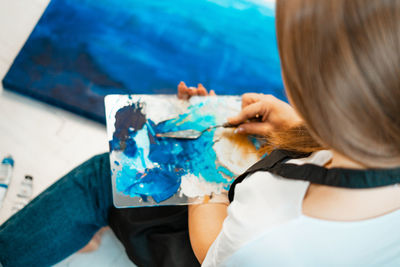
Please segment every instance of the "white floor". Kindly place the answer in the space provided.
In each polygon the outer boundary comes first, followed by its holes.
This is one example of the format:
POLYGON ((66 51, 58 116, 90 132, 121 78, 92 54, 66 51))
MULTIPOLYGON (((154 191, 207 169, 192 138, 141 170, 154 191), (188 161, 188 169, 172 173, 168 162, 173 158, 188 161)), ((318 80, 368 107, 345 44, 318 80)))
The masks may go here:
MULTIPOLYGON (((108 150, 105 127, 99 124, 59 109, 4 90, 0 87, 0 159, 7 154, 11 154, 15 161, 13 178, 0 212, 0 225, 11 216, 11 209, 16 200, 17 191, 20 183, 26 174, 32 175, 34 179, 34 196, 36 196, 60 177, 86 159, 94 155, 108 150)), ((49 0, 0 0, 0 80, 4 77, 16 56, 48 4, 49 0)), ((128 259, 121 244, 109 230, 104 236, 102 244, 98 251, 92 253, 76 254, 56 265, 57 267, 66 266, 96 266, 100 267, 113 266, 134 266, 128 259)))
POLYGON ((103 236, 101 245, 96 251, 88 253, 77 253, 57 264, 53 267, 83 267, 94 266, 99 267, 136 267, 128 258, 123 248, 122 244, 118 241, 110 229, 109 231, 105 232, 103 236))

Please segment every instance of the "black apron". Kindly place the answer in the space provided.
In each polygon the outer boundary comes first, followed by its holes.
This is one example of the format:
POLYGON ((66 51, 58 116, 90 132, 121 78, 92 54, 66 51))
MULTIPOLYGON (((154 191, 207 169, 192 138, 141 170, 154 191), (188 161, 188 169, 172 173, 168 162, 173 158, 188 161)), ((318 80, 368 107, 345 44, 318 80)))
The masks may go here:
MULTIPOLYGON (((110 212, 110 225, 114 232, 123 244, 130 259, 138 266, 153 267, 181 267, 200 266, 191 248, 188 231, 188 217, 187 206, 166 206, 160 207, 118 209, 112 208, 110 212)), ((251 174, 258 171, 267 171, 285 178, 308 181, 312 183, 347 188, 370 188, 390 185, 400 183, 400 168, 392 169, 378 169, 360 170, 336 168, 329 169, 311 164, 297 165, 284 162, 290 159, 306 157, 310 155, 281 150, 275 150, 269 155, 265 157, 251 167, 234 181, 229 191, 229 200, 233 201, 235 186, 251 174)))

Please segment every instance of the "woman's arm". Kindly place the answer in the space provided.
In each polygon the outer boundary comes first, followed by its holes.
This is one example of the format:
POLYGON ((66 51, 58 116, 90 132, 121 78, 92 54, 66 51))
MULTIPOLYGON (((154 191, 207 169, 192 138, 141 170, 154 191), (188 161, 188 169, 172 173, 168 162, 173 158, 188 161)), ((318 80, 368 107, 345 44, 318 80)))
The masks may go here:
POLYGON ((194 253, 199 262, 202 263, 211 245, 215 240, 222 229, 222 225, 227 215, 227 209, 228 203, 205 203, 207 204, 189 205, 189 213, 188 219, 189 225, 189 233, 191 245, 194 253))

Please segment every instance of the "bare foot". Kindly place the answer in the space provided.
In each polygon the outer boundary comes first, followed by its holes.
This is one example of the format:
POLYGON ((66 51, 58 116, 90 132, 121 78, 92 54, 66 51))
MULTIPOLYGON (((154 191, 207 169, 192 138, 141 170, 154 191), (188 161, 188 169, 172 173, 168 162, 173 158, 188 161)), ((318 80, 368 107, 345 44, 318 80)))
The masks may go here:
POLYGON ((78 253, 82 253, 91 252, 97 250, 100 245, 103 233, 109 229, 109 227, 103 227, 94 235, 87 245, 78 251, 78 253))

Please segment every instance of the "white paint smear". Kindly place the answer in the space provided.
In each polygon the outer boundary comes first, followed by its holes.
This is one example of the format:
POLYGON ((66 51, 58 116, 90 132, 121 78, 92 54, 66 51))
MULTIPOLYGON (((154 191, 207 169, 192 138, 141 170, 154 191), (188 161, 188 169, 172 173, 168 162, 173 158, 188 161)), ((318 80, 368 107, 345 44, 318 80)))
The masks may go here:
MULTIPOLYGON (((219 163, 223 166, 228 168, 229 170, 238 175, 244 172, 248 168, 252 165, 259 160, 257 153, 253 145, 248 142, 249 144, 237 143, 230 139, 226 138, 222 138, 212 146, 216 153, 219 163)), ((225 130, 219 128, 218 133, 225 130)))
POLYGON ((222 192, 223 188, 223 184, 219 184, 210 182, 207 182, 202 176, 198 177, 192 174, 187 174, 181 177, 181 188, 180 195, 184 194, 186 196, 190 198, 194 198, 196 197, 210 195, 213 193, 219 194, 222 192))

